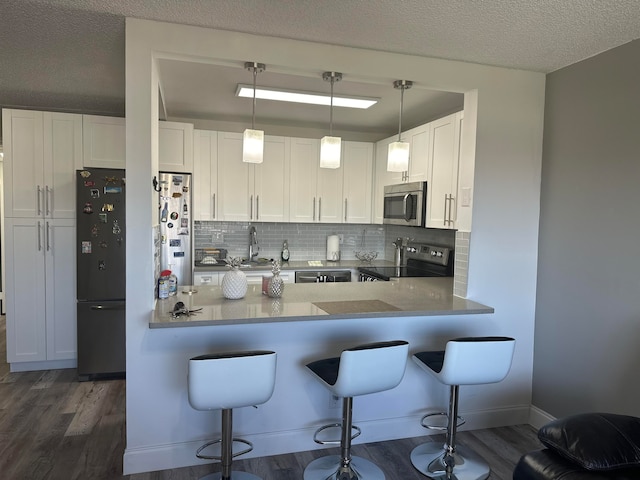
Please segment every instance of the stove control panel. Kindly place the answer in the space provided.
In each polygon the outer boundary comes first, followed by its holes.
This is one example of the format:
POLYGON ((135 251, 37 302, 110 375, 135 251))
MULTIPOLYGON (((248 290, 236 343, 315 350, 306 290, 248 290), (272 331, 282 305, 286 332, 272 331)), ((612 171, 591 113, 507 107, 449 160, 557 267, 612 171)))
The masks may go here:
POLYGON ((436 246, 418 243, 408 242, 405 248, 405 259, 414 259, 424 261, 435 264, 446 266, 449 261, 450 249, 446 247, 436 246))

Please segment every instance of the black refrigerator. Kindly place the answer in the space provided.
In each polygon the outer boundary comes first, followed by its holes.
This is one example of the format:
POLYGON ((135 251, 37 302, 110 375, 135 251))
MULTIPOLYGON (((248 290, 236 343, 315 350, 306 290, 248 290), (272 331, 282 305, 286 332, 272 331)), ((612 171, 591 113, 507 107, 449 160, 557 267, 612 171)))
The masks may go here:
POLYGON ((125 288, 126 270, 125 253, 126 249, 125 214, 125 170, 93 168, 77 170, 76 187, 77 215, 77 322, 78 380, 83 381, 99 377, 123 377, 126 369, 125 354, 125 288))

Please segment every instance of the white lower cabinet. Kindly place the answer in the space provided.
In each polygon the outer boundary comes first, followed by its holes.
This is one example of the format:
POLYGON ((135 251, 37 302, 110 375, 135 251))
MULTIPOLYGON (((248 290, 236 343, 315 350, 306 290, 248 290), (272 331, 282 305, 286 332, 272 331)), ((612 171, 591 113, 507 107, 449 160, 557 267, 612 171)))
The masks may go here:
POLYGON ((219 286, 219 272, 213 272, 215 273, 207 272, 195 272, 194 275, 193 284, 196 286, 219 286))
MULTIPOLYGON (((194 285, 211 286, 216 286, 220 285, 226 270, 222 271, 210 272, 205 271, 194 273, 194 285)), ((270 270, 260 270, 252 271, 247 269, 243 269, 249 285, 257 285, 262 283, 262 276, 271 276, 272 274, 270 270)), ((294 283, 295 279, 295 271, 281 271, 280 275, 284 282, 285 283, 294 283)))
POLYGON ((76 356, 76 300, 75 221, 70 219, 54 220, 7 218, 5 229, 6 252, 13 252, 6 257, 6 299, 7 359, 9 363, 46 361, 53 360, 74 360, 76 356))

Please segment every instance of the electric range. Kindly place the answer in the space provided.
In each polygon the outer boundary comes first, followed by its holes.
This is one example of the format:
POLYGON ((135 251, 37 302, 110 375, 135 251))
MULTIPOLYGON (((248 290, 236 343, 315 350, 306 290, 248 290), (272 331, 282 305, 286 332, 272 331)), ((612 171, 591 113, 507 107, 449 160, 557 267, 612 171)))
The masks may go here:
POLYGON ((400 266, 363 266, 358 268, 359 272, 359 281, 388 281, 392 278, 411 277, 452 277, 454 264, 454 251, 447 247, 437 246, 421 243, 413 242, 409 242, 403 247, 404 253, 405 264, 400 266))

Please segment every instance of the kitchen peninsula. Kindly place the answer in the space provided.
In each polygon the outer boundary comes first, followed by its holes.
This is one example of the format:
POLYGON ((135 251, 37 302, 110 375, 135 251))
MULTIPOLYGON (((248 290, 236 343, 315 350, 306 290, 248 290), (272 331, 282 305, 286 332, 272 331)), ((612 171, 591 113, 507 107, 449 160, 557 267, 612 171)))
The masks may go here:
POLYGON ((224 299, 220 286, 202 286, 180 289, 177 296, 158 301, 149 323, 150 328, 226 325, 297 321, 334 320, 357 318, 369 318, 481 314, 494 313, 493 308, 452 294, 452 278, 402 278, 387 282, 368 282, 305 284, 287 284, 282 298, 271 298, 261 293, 261 285, 250 285, 244 298, 237 300, 224 299), (176 302, 182 302, 193 314, 174 317, 171 313, 176 302), (183 293, 192 290, 196 293, 183 293))

